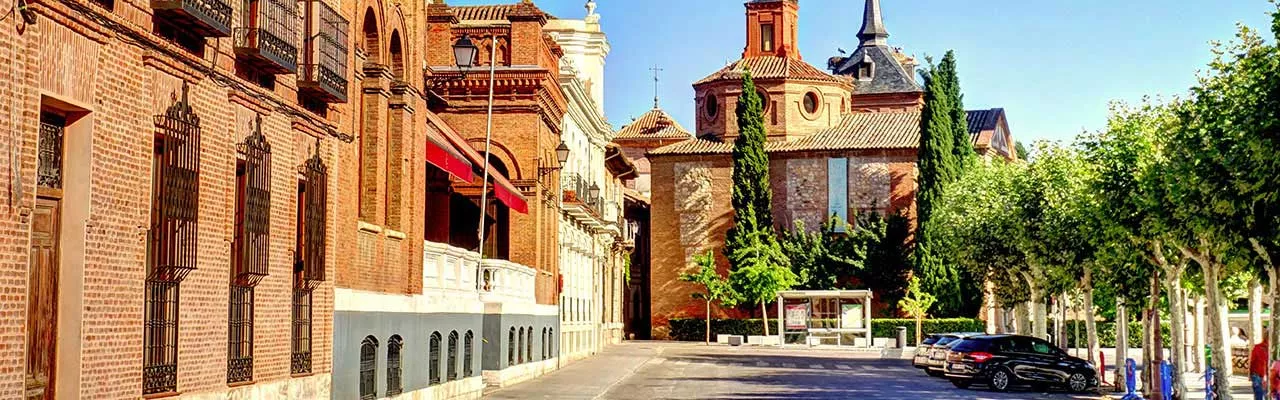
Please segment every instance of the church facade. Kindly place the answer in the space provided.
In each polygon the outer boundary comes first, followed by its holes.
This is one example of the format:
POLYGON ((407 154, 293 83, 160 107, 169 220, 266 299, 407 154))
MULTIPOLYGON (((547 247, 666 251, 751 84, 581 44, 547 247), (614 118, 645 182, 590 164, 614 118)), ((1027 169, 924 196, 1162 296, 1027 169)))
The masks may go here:
MULTIPOLYGON (((702 318, 703 306, 688 296, 697 289, 677 277, 690 266, 694 255, 710 250, 720 255, 734 215, 730 203, 732 183, 732 144, 738 134, 735 111, 745 72, 749 71, 763 101, 775 225, 780 230, 793 228, 797 222, 817 228, 832 214, 848 219, 867 212, 904 215, 914 222, 920 111, 923 101, 923 89, 915 79, 916 59, 889 45, 878 0, 867 0, 858 46, 851 55, 829 58, 826 72, 804 61, 797 47, 798 0, 751 0, 746 3, 747 41, 742 57, 693 84, 697 113, 695 135, 676 139, 682 131, 655 107, 654 118, 642 118, 625 128, 628 134, 618 136, 627 152, 645 154, 637 161, 651 197, 650 315, 653 338, 666 338, 670 318, 702 318)), ((1003 109, 969 111, 969 128, 977 150, 984 155, 1014 159, 1013 143, 1003 109)), ((728 262, 719 257, 723 274, 728 262)))

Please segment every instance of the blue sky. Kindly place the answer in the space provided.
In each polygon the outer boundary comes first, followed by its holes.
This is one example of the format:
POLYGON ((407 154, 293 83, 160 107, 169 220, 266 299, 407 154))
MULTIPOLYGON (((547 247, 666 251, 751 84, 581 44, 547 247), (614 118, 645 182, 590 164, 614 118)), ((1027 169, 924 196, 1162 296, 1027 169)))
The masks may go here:
MULTIPOLYGON (((1273 6, 1265 0, 881 0, 891 44, 922 60, 925 55, 941 56, 949 48, 957 52, 966 108, 1005 107, 1014 133, 1019 140, 1054 139, 1069 140, 1085 129, 1095 130, 1104 126, 1109 100, 1137 101, 1144 95, 1174 95, 1184 93, 1210 58, 1210 41, 1232 39, 1238 22, 1260 29, 1268 28, 1273 6)), ((616 129, 653 107, 652 65, 663 68, 660 92, 662 106, 687 128, 694 129, 692 82, 739 58, 744 44, 744 0, 597 0, 601 22, 613 48, 606 66, 606 114, 616 129)), ((801 0, 799 48, 806 61, 822 69, 837 48, 854 49, 863 7, 862 0, 801 0)), ((582 18, 584 0, 542 0, 534 2, 547 11, 562 18, 582 18)), ((494 4, 494 0, 449 0, 450 5, 494 4)))

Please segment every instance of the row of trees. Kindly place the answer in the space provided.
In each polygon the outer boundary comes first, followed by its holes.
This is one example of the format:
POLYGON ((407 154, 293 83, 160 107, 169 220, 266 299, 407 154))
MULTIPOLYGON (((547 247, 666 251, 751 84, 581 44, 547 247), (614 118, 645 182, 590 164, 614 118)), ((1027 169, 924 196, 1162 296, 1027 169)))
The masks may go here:
MULTIPOLYGON (((1256 335, 1264 281, 1274 306, 1280 253, 1280 113, 1280 47, 1243 25, 1233 42, 1215 45, 1213 60, 1186 96, 1162 101, 1148 99, 1137 105, 1113 104, 1107 128, 1083 135, 1071 144, 1037 143, 1027 163, 980 162, 965 165, 953 182, 947 183, 924 205, 921 251, 948 255, 944 261, 985 282, 991 282, 993 301, 1021 310, 1017 325, 1038 336, 1047 334, 1046 300, 1079 297, 1085 317, 1091 357, 1098 351, 1094 324, 1095 296, 1114 297, 1118 319, 1127 322, 1126 310, 1140 310, 1145 329, 1144 349, 1161 348, 1161 314, 1168 315, 1173 333, 1184 332, 1191 298, 1206 303, 1205 329, 1218 382, 1226 382, 1231 370, 1227 314, 1233 286, 1244 286, 1250 294, 1256 335)), ((1171 361, 1184 368, 1190 363, 1183 334, 1173 334, 1171 361)), ((937 291, 940 303, 951 302, 949 289, 929 281, 938 278, 921 262, 927 291, 937 291)), ((1160 361, 1161 353, 1148 350, 1146 366, 1160 361)), ((1271 35, 1280 40, 1280 14, 1276 14, 1271 35)), ((1218 399, 1230 399, 1229 385, 1219 385, 1218 399)), ((1278 326, 1280 313, 1272 313, 1271 327, 1278 326)), ((926 169, 922 153, 922 193, 926 169)))

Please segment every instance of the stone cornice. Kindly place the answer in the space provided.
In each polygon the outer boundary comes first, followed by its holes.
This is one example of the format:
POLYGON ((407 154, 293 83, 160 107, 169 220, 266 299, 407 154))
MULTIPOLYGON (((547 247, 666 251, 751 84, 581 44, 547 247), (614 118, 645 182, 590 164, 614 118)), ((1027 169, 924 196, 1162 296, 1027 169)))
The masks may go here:
POLYGON ((566 99, 568 114, 584 131, 594 145, 601 147, 611 141, 615 133, 603 115, 599 114, 599 109, 576 76, 561 74, 561 87, 566 99))

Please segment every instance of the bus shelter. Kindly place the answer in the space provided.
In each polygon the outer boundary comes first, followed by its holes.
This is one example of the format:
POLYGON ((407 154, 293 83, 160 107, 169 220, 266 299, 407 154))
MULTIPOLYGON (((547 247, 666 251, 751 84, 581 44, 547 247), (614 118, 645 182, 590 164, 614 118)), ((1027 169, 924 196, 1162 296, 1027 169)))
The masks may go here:
POLYGON ((870 290, 835 290, 813 291, 779 291, 777 300, 778 308, 777 329, 780 343, 813 346, 828 344, 837 346, 872 347, 871 306, 873 295, 870 290))

